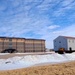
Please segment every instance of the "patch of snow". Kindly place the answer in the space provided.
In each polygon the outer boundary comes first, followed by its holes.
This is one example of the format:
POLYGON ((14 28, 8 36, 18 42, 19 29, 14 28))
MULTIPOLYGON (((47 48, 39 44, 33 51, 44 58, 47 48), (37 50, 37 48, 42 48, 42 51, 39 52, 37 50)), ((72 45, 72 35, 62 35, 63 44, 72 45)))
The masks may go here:
POLYGON ((75 53, 67 54, 61 54, 53 53, 53 54, 39 55, 30 55, 20 56, 16 56, 11 58, 5 59, 0 59, 0 70, 10 70, 14 69, 23 68, 29 67, 37 64, 48 63, 52 63, 50 64, 55 63, 59 63, 66 62, 70 61, 75 60, 75 53))
POLYGON ((9 53, 0 53, 0 55, 7 55, 11 53, 9 53))

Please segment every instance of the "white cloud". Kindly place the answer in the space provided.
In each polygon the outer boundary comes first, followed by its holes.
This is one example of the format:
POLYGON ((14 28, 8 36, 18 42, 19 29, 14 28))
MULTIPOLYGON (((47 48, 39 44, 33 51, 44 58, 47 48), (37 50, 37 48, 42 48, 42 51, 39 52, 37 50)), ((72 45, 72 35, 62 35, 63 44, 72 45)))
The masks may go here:
POLYGON ((53 13, 53 15, 57 17, 63 16, 67 13, 66 12, 71 10, 71 12, 73 8, 74 10, 75 6, 75 0, 65 0, 61 1, 58 5, 59 6, 53 13))
POLYGON ((62 5, 63 7, 67 7, 75 2, 75 0, 64 0, 62 3, 62 5))
POLYGON ((57 25, 52 25, 47 28, 51 29, 55 29, 61 27, 57 25))
POLYGON ((75 36, 74 32, 75 34, 75 24, 73 25, 67 26, 67 27, 59 31, 55 31, 52 33, 59 35, 66 35, 71 36, 75 36))

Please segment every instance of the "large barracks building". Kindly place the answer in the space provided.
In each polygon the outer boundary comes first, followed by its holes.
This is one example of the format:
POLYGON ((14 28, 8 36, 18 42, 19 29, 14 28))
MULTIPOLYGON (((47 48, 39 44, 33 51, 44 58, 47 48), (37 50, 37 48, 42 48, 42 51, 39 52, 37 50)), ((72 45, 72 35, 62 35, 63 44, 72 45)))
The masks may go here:
POLYGON ((23 38, 9 37, 0 37, 0 52, 6 53, 7 52, 11 53, 16 52, 24 53, 25 52, 44 52, 45 50, 45 40, 41 39, 29 39, 23 38))

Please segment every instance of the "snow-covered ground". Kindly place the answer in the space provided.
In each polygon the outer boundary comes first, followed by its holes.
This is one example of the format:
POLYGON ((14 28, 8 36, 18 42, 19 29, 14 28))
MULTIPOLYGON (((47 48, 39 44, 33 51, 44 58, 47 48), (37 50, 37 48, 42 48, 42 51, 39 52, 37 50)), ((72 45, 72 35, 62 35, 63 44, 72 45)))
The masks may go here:
POLYGON ((9 53, 0 53, 0 55, 7 55, 11 53, 9 53))
POLYGON ((16 56, 11 58, 5 59, 0 59, 0 70, 10 70, 15 69, 28 67, 33 66, 39 64, 46 63, 50 63, 50 64, 54 63, 58 63, 67 62, 75 60, 75 53, 68 54, 64 54, 60 55, 62 54, 53 53, 53 54, 39 55, 30 55, 20 56, 16 56))

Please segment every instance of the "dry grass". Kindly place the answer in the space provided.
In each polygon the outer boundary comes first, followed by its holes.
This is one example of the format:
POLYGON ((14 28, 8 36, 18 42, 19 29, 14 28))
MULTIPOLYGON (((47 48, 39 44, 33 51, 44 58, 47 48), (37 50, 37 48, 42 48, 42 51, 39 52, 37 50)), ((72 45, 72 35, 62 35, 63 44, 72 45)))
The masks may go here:
POLYGON ((0 75, 75 75, 75 61, 73 62, 72 62, 60 64, 49 65, 41 66, 32 67, 28 68, 15 70, 7 71, 0 71, 0 75))

